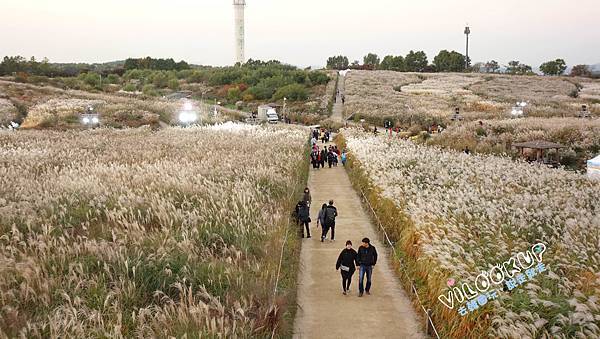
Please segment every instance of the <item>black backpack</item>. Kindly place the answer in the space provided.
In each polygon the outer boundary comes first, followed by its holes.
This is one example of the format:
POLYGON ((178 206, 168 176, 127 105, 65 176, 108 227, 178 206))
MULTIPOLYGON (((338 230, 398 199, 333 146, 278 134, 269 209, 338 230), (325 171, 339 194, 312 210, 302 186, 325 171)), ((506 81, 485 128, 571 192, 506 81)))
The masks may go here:
POLYGON ((334 224, 335 223, 336 211, 335 207, 331 206, 328 206, 325 211, 325 219, 324 217, 325 224, 326 226, 330 226, 334 224))

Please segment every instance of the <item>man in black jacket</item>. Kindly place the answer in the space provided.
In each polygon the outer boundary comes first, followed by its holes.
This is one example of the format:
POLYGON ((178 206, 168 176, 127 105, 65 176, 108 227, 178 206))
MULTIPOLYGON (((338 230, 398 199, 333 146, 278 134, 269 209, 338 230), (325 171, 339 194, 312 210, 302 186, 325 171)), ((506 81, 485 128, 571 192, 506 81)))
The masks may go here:
POLYGON ((372 274, 373 266, 375 266, 377 261, 377 253, 376 249, 370 242, 369 238, 364 238, 362 241, 362 245, 359 247, 357 255, 357 262, 360 266, 359 271, 359 297, 363 297, 363 292, 366 291, 367 295, 370 295, 371 279, 372 274), (366 274, 367 278, 366 288, 363 288, 364 278, 366 274))
POLYGON ((337 208, 333 205, 334 201, 330 199, 329 204, 325 209, 324 214, 324 225, 321 240, 322 243, 327 236, 329 229, 331 229, 331 241, 334 241, 335 237, 335 219, 338 215, 337 208))

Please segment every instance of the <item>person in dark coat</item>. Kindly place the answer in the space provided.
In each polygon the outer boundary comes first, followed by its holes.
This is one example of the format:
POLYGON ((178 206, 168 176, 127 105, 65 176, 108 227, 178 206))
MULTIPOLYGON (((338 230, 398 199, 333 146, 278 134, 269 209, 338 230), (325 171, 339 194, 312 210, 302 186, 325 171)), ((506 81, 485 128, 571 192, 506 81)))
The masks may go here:
POLYGON ((310 190, 307 186, 304 190, 303 199, 307 204, 309 209, 312 202, 312 198, 310 192, 310 190))
POLYGON ((349 239, 346 243, 346 248, 342 250, 337 260, 336 266, 336 270, 340 269, 341 274, 342 278, 343 294, 345 295, 349 292, 350 288, 351 279, 356 269, 357 262, 356 261, 357 257, 357 253, 352 247, 352 243, 349 239))
POLYGON ((377 252, 374 246, 370 244, 369 238, 365 238, 362 240, 362 244, 359 248, 357 254, 357 262, 359 266, 359 297, 363 297, 363 291, 370 295, 371 281, 373 266, 375 266, 377 261, 377 252), (366 287, 363 287, 364 279, 365 274, 367 279, 366 287))
POLYGON ((313 166, 313 169, 318 169, 319 167, 319 154, 318 148, 317 150, 313 150, 313 152, 311 152, 311 162, 313 166))
POLYGON ((317 225, 317 226, 321 226, 324 230, 325 226, 325 211, 327 207, 327 204, 323 204, 321 209, 318 214, 317 225))
POLYGON ((327 152, 325 147, 324 147, 320 154, 320 158, 319 160, 321 168, 324 168, 326 159, 327 157, 327 152))
POLYGON ((337 208, 332 204, 334 204, 333 200, 329 200, 329 205, 325 208, 324 215, 325 213, 324 220, 324 225, 321 240, 323 243, 327 235, 330 228, 331 230, 331 240, 333 243, 335 236, 335 219, 338 215, 337 208))
POLYGON ((311 238, 309 225, 311 221, 310 216, 309 207, 306 201, 299 201, 296 207, 297 215, 298 217, 298 221, 301 227, 302 231, 302 238, 304 238, 304 229, 306 229, 307 238, 311 238))

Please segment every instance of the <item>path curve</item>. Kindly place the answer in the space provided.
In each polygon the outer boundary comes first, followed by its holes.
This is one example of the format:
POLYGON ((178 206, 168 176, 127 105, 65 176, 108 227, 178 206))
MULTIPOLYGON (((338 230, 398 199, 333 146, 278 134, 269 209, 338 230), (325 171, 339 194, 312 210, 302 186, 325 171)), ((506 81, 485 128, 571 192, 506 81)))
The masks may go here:
POLYGON ((351 185, 348 175, 340 164, 338 168, 310 169, 309 182, 313 204, 311 208, 311 231, 313 238, 303 239, 301 251, 298 296, 298 310, 294 326, 294 338, 426 338, 421 329, 421 325, 408 298, 402 289, 389 263, 388 252, 379 240, 368 216, 363 207, 358 195, 351 185), (360 241, 364 236, 369 237, 378 250, 379 258, 373 272, 373 284, 370 295, 358 298, 358 270, 353 276, 350 295, 342 295, 340 272, 335 270, 335 264, 340 251, 344 248, 345 240, 352 240, 355 250, 360 245, 360 241), (332 243, 328 242, 320 243, 320 229, 315 228, 320 205, 333 198, 339 213, 336 223, 336 241, 332 243))

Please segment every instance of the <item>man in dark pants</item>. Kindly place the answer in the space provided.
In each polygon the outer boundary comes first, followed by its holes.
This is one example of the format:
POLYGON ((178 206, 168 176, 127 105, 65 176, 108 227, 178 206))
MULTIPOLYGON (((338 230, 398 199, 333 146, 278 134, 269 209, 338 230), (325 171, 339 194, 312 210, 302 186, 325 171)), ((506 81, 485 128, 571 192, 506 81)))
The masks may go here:
POLYGON ((364 238, 362 241, 362 245, 359 247, 357 255, 357 261, 360 267, 359 270, 359 297, 362 297, 364 292, 366 291, 367 295, 370 295, 371 281, 372 271, 377 261, 377 252, 374 246, 370 244, 369 238, 364 238), (366 287, 363 287, 364 279, 365 274, 367 276, 367 280, 366 287))
POLYGON ((338 215, 336 207, 332 205, 334 204, 333 200, 329 200, 329 205, 325 208, 324 225, 321 240, 322 243, 325 239, 330 228, 331 230, 331 241, 334 241, 335 235, 335 219, 338 215))
POLYGON ((302 230, 302 238, 304 238, 304 229, 306 229, 307 237, 307 238, 311 238, 309 225, 311 220, 310 221, 310 216, 309 207, 306 201, 299 201, 296 207, 296 209, 298 220, 302 230))

